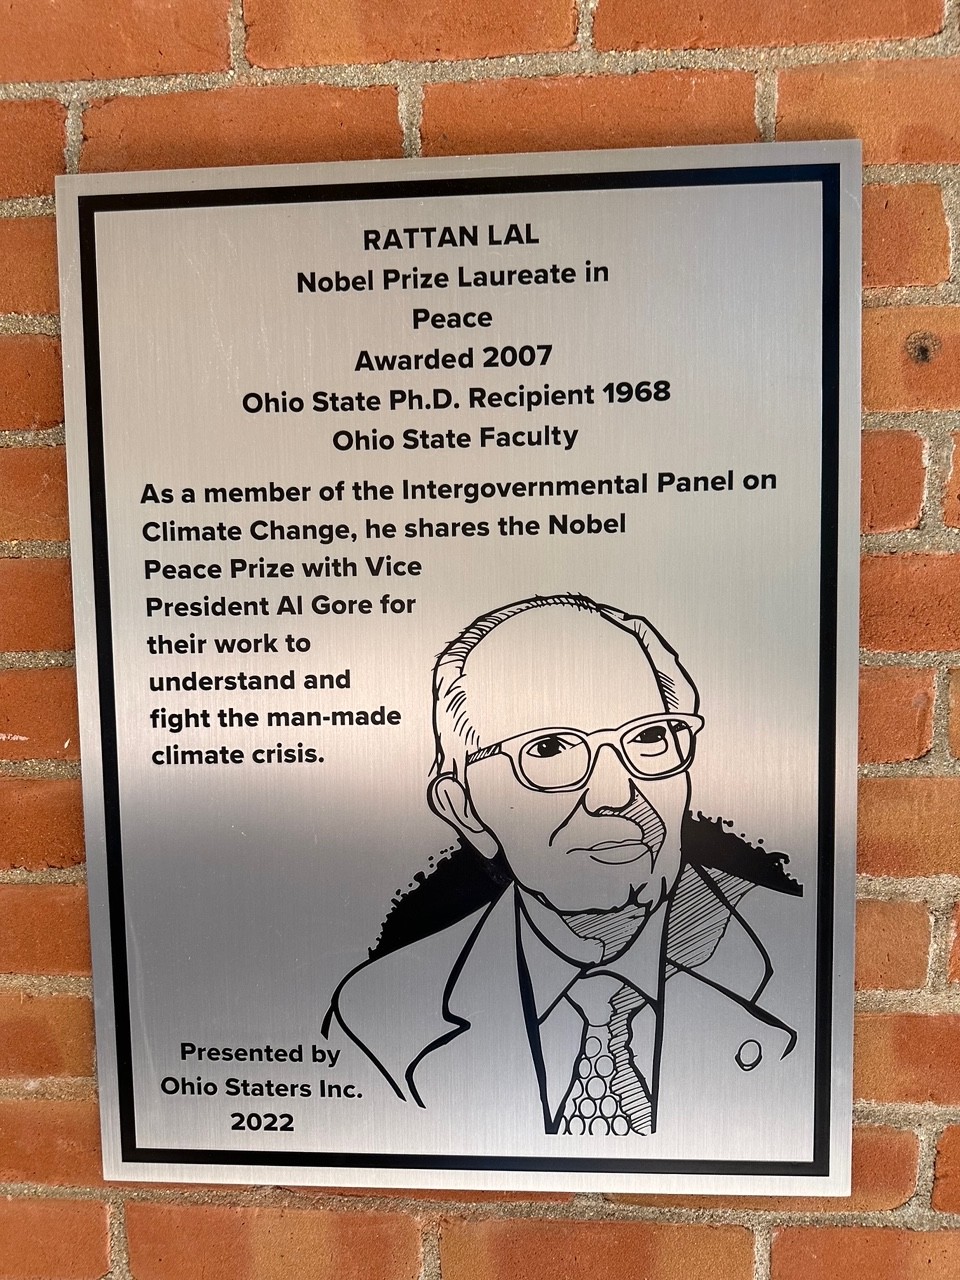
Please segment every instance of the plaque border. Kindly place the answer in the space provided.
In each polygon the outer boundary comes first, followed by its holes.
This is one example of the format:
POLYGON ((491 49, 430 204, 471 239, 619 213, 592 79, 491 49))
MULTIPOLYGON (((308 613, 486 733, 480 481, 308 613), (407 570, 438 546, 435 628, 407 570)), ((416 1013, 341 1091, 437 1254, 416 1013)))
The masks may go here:
POLYGON ((835 854, 837 755, 839 529, 838 525, 841 405, 841 196, 844 159, 830 161, 607 170, 319 183, 311 182, 245 187, 204 187, 201 173, 196 188, 77 195, 83 393, 85 403, 100 724, 100 745, 120 1149, 123 1164, 289 1167, 638 1175, 707 1175, 826 1178, 830 1176, 834 965, 835 854), (137 1140, 127 954, 105 480, 98 301, 96 215, 143 210, 427 198, 454 196, 796 183, 819 183, 822 203, 821 277, 820 666, 819 670, 818 871, 813 1154, 809 1161, 542 1157, 144 1147, 137 1140))

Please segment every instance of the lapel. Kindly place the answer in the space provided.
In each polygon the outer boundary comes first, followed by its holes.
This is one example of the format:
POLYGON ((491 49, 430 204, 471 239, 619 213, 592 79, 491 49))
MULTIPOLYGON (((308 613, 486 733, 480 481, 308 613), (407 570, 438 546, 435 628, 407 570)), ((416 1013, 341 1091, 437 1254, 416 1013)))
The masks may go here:
POLYGON ((526 1010, 534 1018, 519 941, 516 891, 512 885, 484 916, 460 954, 444 990, 442 1005, 442 1032, 427 1043, 407 1071, 407 1084, 413 1099, 425 1106, 438 1087, 450 1088, 451 1080, 470 1100, 471 1110, 508 1119, 511 1125, 544 1124, 539 1037, 531 1033, 526 1010))
POLYGON ((737 876, 687 863, 683 869, 671 903, 665 937, 664 976, 668 979, 678 972, 693 972, 735 997, 753 1003, 760 998, 772 972, 769 956, 755 932, 748 926, 737 910, 739 903, 756 885, 737 876))
POLYGON ((665 984, 656 1100, 657 1134, 674 1148, 704 1159, 722 1150, 727 1158, 753 1158, 774 1138, 762 1128, 761 1117, 776 1130, 778 1117, 792 1115, 810 1082, 806 1070, 809 1055, 793 1051, 797 1035, 758 1005, 731 994, 729 989, 712 985, 694 970, 676 972, 665 984))
POLYGON ((460 1019, 445 1015, 447 991, 470 950, 475 935, 490 914, 489 906, 448 927, 394 952, 364 963, 347 975, 335 993, 324 1034, 328 1033, 330 1020, 335 1018, 341 1029, 371 1059, 401 1099, 413 1098, 408 1078, 422 1056, 464 1030, 460 1019))

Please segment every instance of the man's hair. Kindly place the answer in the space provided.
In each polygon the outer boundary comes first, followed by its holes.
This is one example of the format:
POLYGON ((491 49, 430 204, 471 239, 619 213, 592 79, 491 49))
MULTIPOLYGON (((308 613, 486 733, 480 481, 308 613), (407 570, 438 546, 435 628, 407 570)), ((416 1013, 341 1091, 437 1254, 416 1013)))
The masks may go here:
POLYGON ((666 710, 692 714, 698 710, 699 699, 697 690, 672 648, 644 617, 628 614, 615 607, 599 603, 581 594, 569 593, 531 597, 484 614, 477 618, 443 649, 438 658, 433 672, 433 722, 436 751, 432 775, 451 774, 462 779, 467 755, 483 745, 470 718, 463 676, 468 657, 481 640, 501 624, 530 610, 546 608, 567 608, 598 615, 635 638, 651 666, 666 710))

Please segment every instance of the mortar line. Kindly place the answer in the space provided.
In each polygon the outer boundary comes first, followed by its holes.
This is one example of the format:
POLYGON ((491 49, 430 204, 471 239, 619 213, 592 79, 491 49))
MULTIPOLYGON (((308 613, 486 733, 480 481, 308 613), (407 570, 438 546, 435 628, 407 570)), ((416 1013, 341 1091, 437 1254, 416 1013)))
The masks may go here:
POLYGON ((928 992, 933 992, 940 989, 941 984, 937 981, 938 947, 936 933, 938 913, 942 911, 940 904, 922 903, 926 913, 928 933, 928 942, 926 970, 922 989, 928 992))
POLYGON ((242 0, 230 0, 228 12, 228 25, 231 71, 237 80, 246 80, 253 70, 246 53, 246 37, 247 33, 242 0))
POLYGON ((754 1230, 754 1265, 753 1270, 754 1280, 770 1280, 771 1272, 771 1253, 773 1232, 769 1225, 758 1226, 754 1230))
POLYGON ((109 1255, 111 1267, 110 1280, 133 1280, 130 1265, 126 1228, 126 1205, 124 1199, 118 1199, 111 1202, 108 1212, 109 1230, 109 1255))
POLYGON ((0 199, 0 217, 7 218, 44 216, 53 214, 55 210, 54 196, 23 196, 0 199))
POLYGON ((928 982, 930 990, 938 995, 942 993, 955 998, 960 991, 960 986, 955 984, 951 987, 949 973, 953 930, 954 904, 938 902, 930 906, 931 918, 931 927, 928 982))
POLYGON ((892 162, 885 164, 865 164, 862 169, 864 186, 882 185, 887 186, 899 186, 923 184, 939 186, 942 181, 955 177, 956 165, 938 162, 927 165, 912 165, 892 162), (925 178, 916 176, 912 170, 921 170, 932 175, 925 178))
POLYGON ((81 863, 75 866, 60 868, 55 867, 31 868, 17 866, 0 869, 0 885, 71 885, 84 886, 86 882, 85 868, 81 863))
POLYGON ((957 264, 960 260, 960 182, 955 172, 948 172, 943 175, 940 186, 945 218, 948 231, 949 257, 949 279, 955 283, 958 277, 957 264))
POLYGON ((776 71, 771 69, 759 70, 756 77, 755 104, 755 118, 761 142, 771 142, 775 140, 778 84, 776 71))
POLYGON ((949 489, 952 479, 955 456, 954 431, 956 423, 952 421, 948 424, 944 422, 936 434, 939 449, 934 458, 935 476, 938 489, 936 496, 939 516, 942 521, 949 489))
POLYGON ((419 157, 422 153, 422 139, 421 135, 423 110, 423 82, 413 77, 406 77, 398 81, 398 115, 403 141, 403 153, 405 157, 419 157))
POLYGON ((440 1250, 440 1235, 439 1224, 435 1216, 430 1216, 421 1226, 420 1246, 421 1250, 421 1267, 418 1280, 441 1280, 442 1272, 440 1250))
POLYGON ((932 732, 932 746, 942 757, 954 759, 950 744, 950 717, 951 683, 949 667, 939 666, 934 669, 934 687, 935 691, 932 732))
POLYGON ((931 906, 944 905, 951 907, 960 899, 960 876, 947 874, 928 877, 873 876, 861 873, 857 877, 857 899, 924 902, 931 906))
POLYGON ((10 313, 0 313, 0 335, 43 335, 56 337, 60 335, 60 321, 58 315, 14 312, 10 313))
POLYGON ((867 763, 859 765, 858 776, 862 779, 904 778, 951 779, 960 776, 960 761, 930 754, 920 760, 899 762, 894 764, 880 763, 867 763))
POLYGON ((593 33, 595 14, 598 0, 577 0, 577 26, 575 38, 575 50, 582 52, 596 52, 593 33))
POLYGON ((921 988, 914 990, 881 990, 859 991, 855 994, 854 1006, 857 1013, 924 1014, 934 1016, 960 1013, 960 984, 954 984, 951 989, 945 985, 935 988, 921 988))
POLYGON ((6 431, 0 430, 0 448, 41 447, 53 447, 62 446, 65 442, 65 434, 62 426, 32 430, 12 430, 6 431))
POLYGON ((0 990, 9 994, 21 994, 25 996, 65 996, 79 999, 92 997, 92 985, 90 976, 65 975, 7 974, 0 974, 0 990))
POLYGON ((953 1105, 928 1102, 883 1102, 856 1100, 852 1106, 855 1125, 874 1127, 890 1127, 915 1132, 925 1124, 947 1126, 960 1122, 960 1104, 953 1105))
POLYGON ((8 540, 0 541, 0 559, 70 559, 69 541, 30 539, 22 540, 8 540))
POLYGON ((955 411, 900 411, 882 412, 864 412, 862 419, 862 431, 885 430, 895 430, 914 431, 927 438, 939 438, 960 429, 960 414, 955 411))
POLYGON ((960 529, 932 524, 928 518, 926 526, 922 523, 915 529, 891 533, 865 534, 861 540, 862 551, 866 554, 913 553, 955 553, 960 551, 960 529))
POLYGON ((960 298, 960 290, 956 282, 948 280, 934 284, 865 287, 862 297, 862 309, 916 307, 940 307, 956 305, 960 298))
POLYGON ((911 1204, 916 1208, 928 1212, 932 1212, 932 1196, 935 1180, 935 1165, 938 1142, 944 1126, 934 1121, 920 1124, 917 1129, 919 1147, 917 1183, 911 1204))
POLYGON ((863 166, 863 179, 866 184, 881 183, 900 185, 911 183, 927 183, 938 184, 946 177, 952 177, 956 174, 958 165, 953 163, 885 162, 883 163, 868 163, 863 166))
POLYGON ((931 651, 898 651, 868 650, 860 649, 859 662, 862 668, 891 666, 930 669, 935 669, 939 666, 949 668, 960 664, 960 651, 951 650, 931 651))
MULTIPOLYGON (((488 57, 423 60, 399 59, 377 63, 318 64, 266 69, 249 63, 231 7, 230 44, 231 66, 221 70, 137 75, 111 78, 21 81, 0 84, 0 101, 20 101, 53 98, 67 105, 72 101, 117 96, 153 96, 158 94, 228 88, 242 76, 243 82, 266 86, 273 84, 320 84, 356 88, 395 83, 400 76, 412 73, 429 83, 568 75, 629 75, 660 70, 708 70, 756 72, 867 61, 902 62, 937 59, 957 52, 958 41, 952 34, 887 40, 882 39, 785 46, 734 46, 718 49, 650 49, 598 51, 592 47, 510 53, 488 57)), ((578 36, 583 29, 582 19, 578 19, 578 36)), ((586 5, 580 0, 579 13, 586 5)))
POLYGON ((70 101, 68 105, 65 126, 65 173, 74 175, 80 171, 80 160, 83 141, 83 118, 86 102, 78 98, 70 101))
POLYGON ((945 481, 943 474, 943 457, 945 444, 941 432, 923 437, 922 456, 924 475, 919 528, 929 529, 934 524, 940 529, 944 528, 941 517, 943 504, 945 481))
POLYGON ((52 760, 0 760, 0 778, 19 778, 27 780, 56 779, 80 779, 80 763, 52 760))
POLYGON ((7 1101, 36 1102, 59 1101, 88 1101, 97 1099, 95 1076, 88 1077, 24 1077, 0 1078, 0 1099, 7 1101))
POLYGON ((72 651, 56 652, 20 652, 0 653, 0 670, 43 670, 51 668, 67 668, 75 666, 75 657, 72 651))

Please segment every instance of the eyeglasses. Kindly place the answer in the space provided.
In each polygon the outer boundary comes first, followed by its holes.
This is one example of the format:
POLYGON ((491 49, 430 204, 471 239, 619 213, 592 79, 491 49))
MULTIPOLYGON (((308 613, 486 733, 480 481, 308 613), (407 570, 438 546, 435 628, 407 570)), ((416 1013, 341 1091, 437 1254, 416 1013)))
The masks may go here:
POLYGON ((629 773, 635 778, 645 780, 668 778, 689 768, 693 759, 697 735, 705 723, 699 715, 663 714, 639 717, 615 729, 604 729, 589 733, 570 728, 545 728, 510 738, 468 754, 465 761, 468 766, 498 754, 507 754, 519 783, 530 789, 547 792, 571 791, 584 786, 592 774, 598 752, 605 745, 612 747, 629 773))

